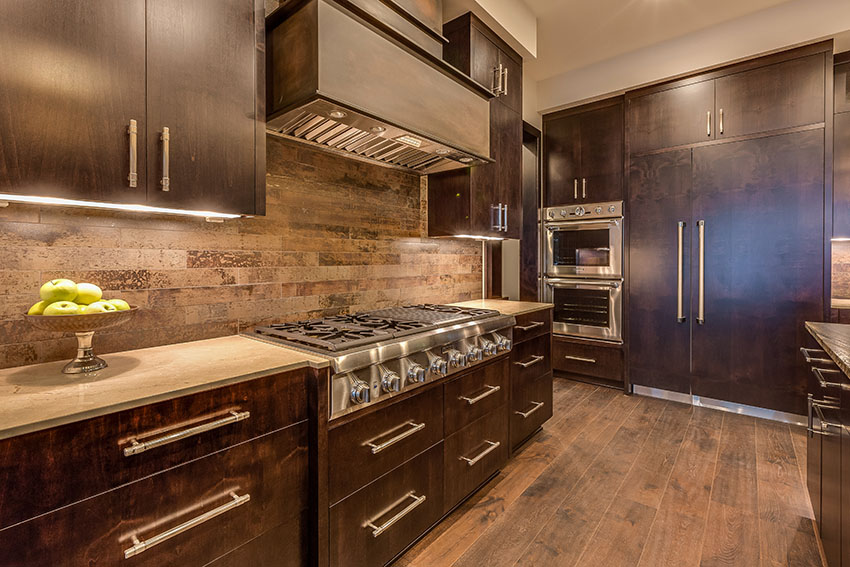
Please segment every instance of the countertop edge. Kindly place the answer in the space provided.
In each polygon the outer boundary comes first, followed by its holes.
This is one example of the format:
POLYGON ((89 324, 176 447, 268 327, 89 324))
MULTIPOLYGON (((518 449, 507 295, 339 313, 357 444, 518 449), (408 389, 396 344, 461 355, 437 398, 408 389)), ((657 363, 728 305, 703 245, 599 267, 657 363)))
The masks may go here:
POLYGON ((841 370, 850 378, 850 367, 834 350, 828 343, 821 333, 817 330, 816 325, 829 323, 808 322, 807 320, 805 327, 816 341, 824 350, 841 370))

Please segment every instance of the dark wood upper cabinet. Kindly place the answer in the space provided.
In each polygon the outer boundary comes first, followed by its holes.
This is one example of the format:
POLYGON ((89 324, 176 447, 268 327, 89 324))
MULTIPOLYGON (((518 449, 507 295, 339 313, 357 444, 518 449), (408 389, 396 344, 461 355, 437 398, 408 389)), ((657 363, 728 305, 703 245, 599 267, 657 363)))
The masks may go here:
MULTIPOLYGON (((834 113, 839 113, 850 112, 850 81, 847 80, 850 75, 850 62, 842 62, 835 65, 834 72, 834 113)), ((841 60, 846 61, 850 56, 850 51, 841 55, 841 60)), ((837 61, 839 56, 835 56, 837 61)))
POLYGON ((624 128, 623 101, 621 96, 598 103, 594 103, 545 116, 543 132, 544 170, 544 186, 546 207, 574 203, 600 202, 623 199, 624 128))
POLYGON ((718 78, 715 86, 717 121, 717 138, 726 138, 823 122, 824 118, 825 72, 824 55, 819 53, 718 78))
POLYGON ((703 81, 630 98, 627 95, 628 107, 629 152, 634 154, 656 149, 680 146, 715 139, 714 113, 715 86, 714 81, 703 81))
POLYGON ((130 187, 130 146, 128 130, 131 120, 137 120, 139 148, 145 148, 145 0, 112 0, 58 3, 46 0, 8 0, 0 6, 0 177, 0 192, 102 201, 143 203, 145 199, 145 153, 139 152, 137 187, 130 187))
POLYGON ((265 185, 264 74, 264 12, 261 0, 110 0, 67 3, 4 1, 0 16, 0 192, 247 214, 264 214, 265 185), (164 128, 169 128, 168 157, 169 191, 163 185, 166 147, 161 137, 164 128), (138 172, 134 186, 130 179, 131 168, 138 172), (132 157, 131 138, 136 142, 135 161, 132 157), (131 120, 135 121, 136 135, 129 133, 131 120))
POLYGON ((835 114, 833 133, 834 138, 833 151, 833 237, 850 237, 850 112, 835 114))
POLYGON ((470 12, 444 25, 443 32, 450 42, 444 49, 444 59, 496 94, 490 102, 490 156, 495 163, 428 175, 428 231, 430 236, 476 235, 519 239, 522 227, 522 120, 521 116, 522 96, 522 59, 510 47, 470 12))

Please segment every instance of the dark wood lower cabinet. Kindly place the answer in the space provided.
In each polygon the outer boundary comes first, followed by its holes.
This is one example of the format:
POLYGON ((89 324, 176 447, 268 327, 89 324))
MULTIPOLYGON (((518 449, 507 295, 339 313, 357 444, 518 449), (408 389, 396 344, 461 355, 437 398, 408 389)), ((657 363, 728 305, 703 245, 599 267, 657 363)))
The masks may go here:
POLYGON ((302 567, 309 564, 305 555, 308 548, 305 538, 307 534, 303 527, 309 524, 306 513, 294 520, 270 530, 258 537, 217 559, 204 567, 302 567))
POLYGON ((841 566, 850 566, 850 390, 842 391, 841 415, 841 422, 843 427, 841 433, 841 528, 840 539, 842 543, 841 548, 841 566))
POLYGON ((509 360, 507 356, 503 356, 500 360, 486 365, 475 367, 461 377, 448 382, 445 386, 445 435, 449 435, 482 416, 502 406, 508 401, 510 377, 508 364, 509 360))
POLYGON ((608 381, 623 382, 624 370, 623 352, 620 345, 575 339, 556 335, 553 341, 553 368, 558 371, 590 378, 598 378, 608 381))
POLYGON ((553 414, 553 376, 551 371, 529 383, 523 385, 515 390, 511 404, 510 419, 510 436, 511 450, 515 450, 538 430, 553 414))

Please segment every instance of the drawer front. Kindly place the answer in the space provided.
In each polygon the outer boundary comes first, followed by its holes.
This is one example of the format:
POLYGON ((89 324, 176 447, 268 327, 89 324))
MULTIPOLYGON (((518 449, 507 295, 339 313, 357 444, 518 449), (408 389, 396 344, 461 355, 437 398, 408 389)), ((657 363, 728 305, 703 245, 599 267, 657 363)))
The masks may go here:
POLYGON ((589 345, 572 342, 555 337, 553 343, 553 368, 557 370, 617 381, 623 380, 623 354, 621 348, 589 345))
POLYGON ((306 567, 310 564, 308 551, 309 547, 308 537, 309 533, 308 514, 305 512, 299 521, 281 525, 252 540, 209 564, 208 567, 263 567, 267 566, 282 567, 306 567))
POLYGON ((444 511, 448 511, 466 497, 490 476, 501 468, 507 460, 509 452, 508 441, 508 405, 500 407, 446 438, 444 451, 445 459, 445 504, 444 511))
POLYGON ((443 392, 441 387, 437 387, 331 430, 329 434, 329 496, 331 503, 338 501, 443 439, 443 392), (352 467, 352 463, 357 463, 357 467, 352 467))
POLYGON ((442 516, 443 496, 443 446, 442 442, 331 507, 330 512, 330 567, 377 567, 387 563, 433 525, 442 516))
POLYGON ((511 450, 515 449, 553 415, 553 389, 552 374, 550 373, 524 386, 512 400, 510 419, 510 430, 511 450))
POLYGON ((551 334, 545 334, 517 345, 511 352, 511 381, 512 393, 516 392, 516 388, 533 381, 543 375, 552 372, 551 349, 551 334))
POLYGON ((516 316, 516 324, 513 330, 513 339, 514 345, 552 331, 552 309, 544 309, 542 310, 516 316))
POLYGON ((445 389, 445 435, 448 436, 470 423, 506 403, 509 396, 508 388, 509 384, 509 356, 503 356, 500 360, 478 367, 461 377, 446 384, 445 389))
POLYGON ((30 434, 0 441, 0 527, 4 527, 164 470, 306 419, 307 415, 307 380, 309 369, 266 377, 30 434), (125 449, 131 448, 133 439, 147 445, 135 447, 140 452, 126 455, 125 449), (158 444, 165 439, 175 439, 171 442, 158 444))
POLYGON ((308 509, 309 478, 308 469, 308 426, 302 423, 264 437, 180 466, 18 525, 0 533, 0 564, 9 567, 54 567, 58 565, 118 565, 159 567, 165 565, 204 565, 277 526, 298 521, 291 545, 298 545, 308 527, 301 523, 308 509), (128 550, 134 549, 134 538, 149 545, 144 551, 136 544, 137 553, 125 559, 128 550), (178 534, 158 542, 164 534, 176 528, 178 534))

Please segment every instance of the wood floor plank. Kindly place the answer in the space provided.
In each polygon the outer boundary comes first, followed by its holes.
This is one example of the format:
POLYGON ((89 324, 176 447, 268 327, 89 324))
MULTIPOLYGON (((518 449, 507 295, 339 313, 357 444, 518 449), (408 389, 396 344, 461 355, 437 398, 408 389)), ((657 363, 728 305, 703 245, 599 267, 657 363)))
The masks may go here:
POLYGON ((608 398, 603 388, 590 395, 583 406, 588 408, 595 399, 602 401, 607 399, 607 403, 598 403, 584 423, 568 424, 569 419, 561 422, 561 434, 566 438, 573 435, 574 440, 524 492, 511 508, 499 517, 496 521, 455 563, 455 567, 510 567, 516 562, 544 524, 553 514, 596 456, 614 436, 620 425, 638 404, 640 399, 612 391, 614 398, 608 398), (578 435, 570 432, 578 426, 582 426, 578 435))
POLYGON ((726 412, 723 422, 723 429, 715 479, 711 494, 712 501, 732 507, 753 515, 758 513, 758 498, 756 461, 755 418, 726 412))
POLYGON ((579 560, 581 567, 630 567, 638 564, 648 534, 658 509, 631 500, 618 495, 605 514, 579 560))
POLYGON ((705 528, 704 541, 700 567, 753 567, 760 564, 759 532, 759 523, 756 515, 735 507, 725 505, 712 500, 705 528))
POLYGON ((565 567, 576 564, 627 474, 655 423, 664 409, 664 402, 644 397, 635 409, 620 427, 612 439, 592 462, 589 468, 563 502, 556 513, 543 527, 518 562, 517 566, 530 567, 541 565, 565 567))

